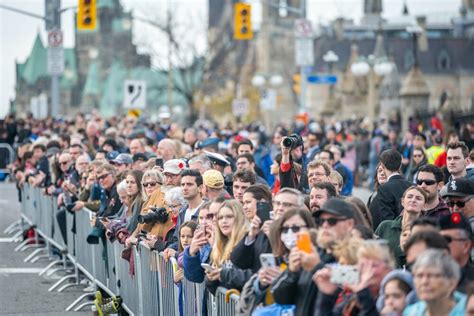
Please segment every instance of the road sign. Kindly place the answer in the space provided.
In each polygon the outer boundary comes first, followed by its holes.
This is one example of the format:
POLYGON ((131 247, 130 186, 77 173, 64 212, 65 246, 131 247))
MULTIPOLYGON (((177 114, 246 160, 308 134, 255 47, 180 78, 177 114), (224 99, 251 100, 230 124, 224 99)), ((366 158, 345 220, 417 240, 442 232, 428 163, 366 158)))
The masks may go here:
POLYGON ((274 110, 276 107, 277 98, 277 94, 275 89, 266 89, 261 93, 261 97, 260 104, 261 110, 274 110))
POLYGON ((64 59, 63 38, 63 34, 61 30, 53 30, 48 32, 48 40, 47 63, 48 73, 51 75, 61 75, 64 71, 64 59))
POLYGON ((327 84, 332 85, 337 83, 337 76, 333 75, 310 75, 307 77, 307 81, 312 84, 327 84))
POLYGON ((248 114, 249 110, 249 104, 248 99, 234 99, 232 103, 232 111, 233 115, 238 116, 244 116, 248 114))
POLYGON ((295 41, 295 60, 296 66, 312 66, 314 63, 313 40, 310 38, 296 38, 295 41))
POLYGON ((296 37, 303 38, 310 38, 313 36, 311 23, 309 20, 305 19, 296 19, 294 23, 294 33, 296 37))
POLYGON ((126 80, 124 83, 124 92, 123 107, 128 109, 132 108, 133 109, 146 109, 146 82, 141 80, 126 80))

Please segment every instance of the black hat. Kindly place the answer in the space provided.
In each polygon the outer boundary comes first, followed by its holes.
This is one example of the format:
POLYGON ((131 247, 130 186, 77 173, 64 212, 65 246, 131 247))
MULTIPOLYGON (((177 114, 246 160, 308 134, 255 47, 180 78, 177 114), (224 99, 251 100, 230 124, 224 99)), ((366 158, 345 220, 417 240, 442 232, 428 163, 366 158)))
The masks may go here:
POLYGON ((145 163, 148 159, 147 156, 143 153, 136 153, 132 158, 133 162, 140 161, 144 161, 145 163))
POLYGON ((315 217, 319 217, 323 213, 327 213, 351 219, 355 218, 355 213, 356 211, 353 205, 339 198, 333 198, 325 202, 321 208, 313 214, 315 217))
POLYGON ((448 197, 465 197, 474 195, 474 182, 470 180, 464 178, 460 178, 458 179, 454 179, 447 183, 447 193, 443 196, 448 197))
POLYGON ((219 165, 223 167, 230 165, 230 163, 225 156, 222 155, 218 153, 214 153, 206 151, 204 151, 205 155, 210 159, 212 163, 219 165))
POLYGON ((462 213, 458 212, 454 212, 454 213, 440 217, 439 220, 439 225, 441 230, 452 229, 458 229, 465 230, 468 234, 469 235, 471 240, 473 239, 473 232, 470 224, 469 221, 462 213))
POLYGON ((219 138, 215 137, 210 137, 202 141, 198 142, 197 146, 197 149, 203 149, 207 147, 211 147, 212 146, 217 147, 219 142, 219 138))

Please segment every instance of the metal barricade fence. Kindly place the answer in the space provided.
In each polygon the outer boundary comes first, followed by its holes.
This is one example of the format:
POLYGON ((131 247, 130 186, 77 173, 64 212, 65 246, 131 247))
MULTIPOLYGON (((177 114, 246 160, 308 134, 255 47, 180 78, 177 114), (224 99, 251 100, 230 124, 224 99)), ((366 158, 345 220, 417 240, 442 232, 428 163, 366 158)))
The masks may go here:
MULTIPOLYGON (((112 243, 107 240, 105 251, 101 241, 96 245, 87 244, 87 237, 92 230, 91 223, 92 212, 84 209, 73 214, 66 211, 66 228, 68 239, 67 248, 68 256, 75 265, 88 277, 107 292, 113 295, 121 295, 124 309, 131 314, 138 315, 151 315, 176 316, 180 315, 180 304, 182 308, 182 315, 202 315, 204 297, 207 296, 207 316, 235 316, 235 309, 239 296, 231 293, 226 303, 226 289, 221 287, 217 289, 215 296, 207 292, 203 283, 198 285, 183 278, 180 285, 174 283, 174 270, 177 266, 176 261, 171 260, 166 261, 163 255, 151 250, 144 244, 133 247, 130 257, 135 273, 130 275, 130 263, 121 257, 124 246, 117 242, 112 243), (75 234, 72 230, 75 220, 75 234), (103 253, 108 260, 103 259, 103 253)), ((23 190, 22 215, 31 224, 36 225, 43 235, 49 238, 54 238, 55 244, 64 244, 56 219, 57 205, 57 200, 42 194, 41 189, 25 186, 23 190)))
MULTIPOLYGON (((120 294, 126 307, 131 311, 138 314, 139 307, 138 286, 138 281, 136 275, 129 275, 129 262, 122 258, 121 257, 122 250, 124 249, 124 246, 116 242, 114 244, 115 252, 119 258, 116 261, 116 268, 119 287, 118 286, 118 291, 120 294)), ((136 264, 134 252, 135 252, 133 248, 132 250, 130 259, 136 264)), ((135 264, 135 269, 139 269, 138 268, 135 264)))
MULTIPOLYGON (((53 235, 52 237, 55 243, 55 246, 62 250, 66 250, 67 248, 64 240, 62 236, 60 228, 59 223, 56 217, 58 210, 59 212, 57 205, 58 205, 56 196, 52 198, 51 211, 51 218, 53 225, 53 235)), ((67 228, 67 222, 66 224, 66 230, 67 228)), ((68 213, 66 210, 66 214, 68 213)), ((72 240, 71 243, 73 242, 72 240)))

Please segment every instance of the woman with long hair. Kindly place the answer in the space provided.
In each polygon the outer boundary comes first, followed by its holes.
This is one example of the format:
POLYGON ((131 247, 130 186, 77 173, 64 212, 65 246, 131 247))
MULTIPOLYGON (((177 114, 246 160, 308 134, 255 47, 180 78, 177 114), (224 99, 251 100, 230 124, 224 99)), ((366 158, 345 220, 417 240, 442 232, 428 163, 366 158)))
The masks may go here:
POLYGON ((424 149, 420 147, 414 147, 413 152, 409 167, 406 174, 406 179, 411 183, 416 184, 416 180, 418 172, 420 168, 428 163, 427 161, 427 157, 426 153, 424 149))
POLYGON ((206 286, 213 294, 219 285, 227 288, 240 290, 251 275, 253 273, 249 270, 242 270, 234 267, 230 260, 231 254, 234 248, 247 232, 248 227, 248 223, 244 217, 241 204, 236 200, 228 200, 223 202, 216 215, 217 222, 217 226, 214 231, 214 242, 210 256, 210 262, 213 268, 206 271, 206 286))

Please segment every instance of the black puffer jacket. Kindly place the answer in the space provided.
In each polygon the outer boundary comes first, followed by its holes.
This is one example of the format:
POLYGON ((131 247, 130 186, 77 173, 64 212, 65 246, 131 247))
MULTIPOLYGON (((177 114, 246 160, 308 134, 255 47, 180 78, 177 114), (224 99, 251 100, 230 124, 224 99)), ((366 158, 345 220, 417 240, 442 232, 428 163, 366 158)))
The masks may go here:
POLYGON ((261 266, 260 261, 260 254, 265 253, 271 253, 272 251, 270 243, 268 238, 263 232, 259 232, 256 237, 256 238, 252 244, 246 246, 245 242, 247 235, 238 243, 234 249, 231 254, 231 260, 234 265, 238 268, 243 269, 251 269, 254 274, 259 270, 261 266))

